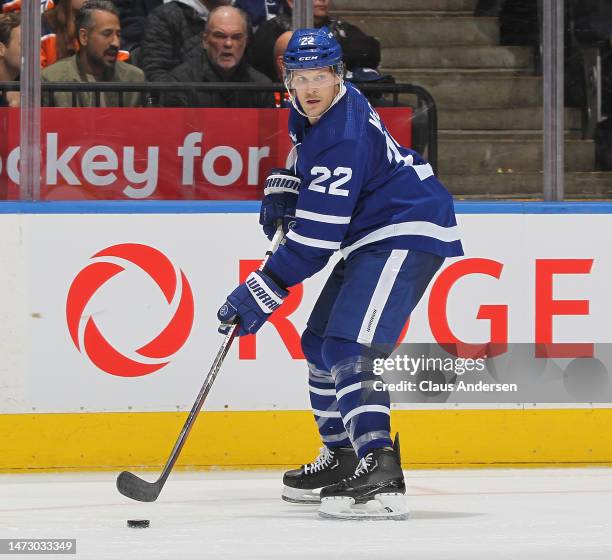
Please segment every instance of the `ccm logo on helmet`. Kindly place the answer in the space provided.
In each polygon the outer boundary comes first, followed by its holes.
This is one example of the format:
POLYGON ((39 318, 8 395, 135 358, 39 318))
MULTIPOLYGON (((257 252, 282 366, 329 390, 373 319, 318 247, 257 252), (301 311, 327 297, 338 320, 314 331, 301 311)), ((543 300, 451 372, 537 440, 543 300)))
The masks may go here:
POLYGON ((317 60, 318 58, 318 56, 309 56, 307 57, 299 57, 298 61, 306 61, 317 60))

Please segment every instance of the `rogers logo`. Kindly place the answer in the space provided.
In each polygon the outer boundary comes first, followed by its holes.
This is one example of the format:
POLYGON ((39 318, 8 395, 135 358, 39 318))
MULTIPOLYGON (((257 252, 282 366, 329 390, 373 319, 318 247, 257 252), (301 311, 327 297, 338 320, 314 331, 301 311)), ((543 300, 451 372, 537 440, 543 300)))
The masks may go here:
POLYGON ((177 271, 172 263, 161 251, 143 244, 118 244, 105 249, 90 257, 97 260, 80 271, 71 284, 66 301, 66 318, 71 338, 78 351, 86 354, 93 364, 109 374, 124 377, 137 377, 152 373, 168 365, 170 357, 181 349, 187 340, 192 329, 194 317, 194 302, 191 287, 185 275, 181 270, 177 271), (176 308, 169 321, 152 340, 134 351, 131 358, 116 349, 103 335, 91 314, 83 316, 87 305, 99 289, 111 279, 133 264, 146 273, 161 290, 170 308, 176 308))

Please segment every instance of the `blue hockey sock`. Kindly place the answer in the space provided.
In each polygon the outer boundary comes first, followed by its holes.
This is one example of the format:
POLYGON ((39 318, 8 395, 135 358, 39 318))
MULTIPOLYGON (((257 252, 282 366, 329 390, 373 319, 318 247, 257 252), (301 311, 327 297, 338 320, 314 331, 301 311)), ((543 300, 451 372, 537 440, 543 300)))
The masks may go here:
POLYGON ((308 362, 309 372, 309 388, 310 400, 313 412, 322 441, 328 447, 343 447, 352 445, 343 424, 336 398, 335 385, 331 373, 325 367, 321 353, 323 339, 308 329, 302 334, 302 348, 308 362))
POLYGON ((336 395, 344 424, 358 457, 363 458, 370 449, 393 446, 390 434, 390 398, 388 392, 374 389, 374 382, 379 379, 372 372, 372 360, 357 355, 356 357, 347 358, 333 366, 332 373, 335 381, 336 395))
POLYGON ((344 426, 338 406, 335 385, 331 373, 323 370, 317 369, 314 364, 309 363, 309 386, 310 400, 313 412, 322 441, 328 447, 343 447, 350 446, 351 442, 344 426))
POLYGON ((335 362, 331 368, 336 390, 336 396, 343 422, 356 452, 361 459, 370 449, 392 446, 390 434, 390 397, 387 391, 374 389, 374 383, 380 378, 374 375, 372 358, 365 355, 368 349, 356 343, 330 338, 324 342, 323 352, 326 362, 335 362))

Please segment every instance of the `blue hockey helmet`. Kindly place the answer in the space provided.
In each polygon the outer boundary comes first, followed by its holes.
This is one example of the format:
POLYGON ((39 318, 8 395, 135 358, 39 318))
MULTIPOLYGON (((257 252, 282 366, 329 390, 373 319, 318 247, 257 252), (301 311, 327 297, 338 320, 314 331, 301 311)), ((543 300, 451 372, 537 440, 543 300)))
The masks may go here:
POLYGON ((320 117, 339 101, 346 91, 344 83, 344 68, 342 60, 342 49, 334 36, 326 26, 318 29, 300 29, 296 30, 290 40, 283 57, 284 69, 284 82, 293 106, 303 117, 309 117, 301 107, 296 97, 296 93, 292 86, 292 76, 294 72, 302 70, 312 70, 330 67, 335 75, 335 82, 339 90, 331 103, 318 117, 320 117))
POLYGON ((289 71, 293 70, 314 69, 331 66, 337 70, 341 70, 342 58, 342 51, 341 47, 334 36, 326 26, 321 28, 301 29, 296 30, 290 40, 285 52, 283 60, 285 69, 289 71))

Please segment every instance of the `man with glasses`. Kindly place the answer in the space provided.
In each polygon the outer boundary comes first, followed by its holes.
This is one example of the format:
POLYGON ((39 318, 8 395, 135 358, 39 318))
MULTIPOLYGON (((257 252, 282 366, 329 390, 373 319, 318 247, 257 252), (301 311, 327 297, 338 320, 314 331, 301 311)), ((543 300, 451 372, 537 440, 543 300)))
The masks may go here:
POLYGON ((204 31, 202 48, 194 50, 187 61, 170 73, 171 80, 178 82, 228 82, 228 87, 222 91, 200 91, 193 95, 186 93, 169 94, 164 102, 164 106, 235 108, 245 107, 250 108, 274 107, 274 100, 272 92, 243 92, 232 90, 230 83, 241 82, 270 83, 270 80, 249 66, 244 56, 248 38, 248 29, 247 16, 242 10, 229 6, 222 6, 211 11, 204 31))

